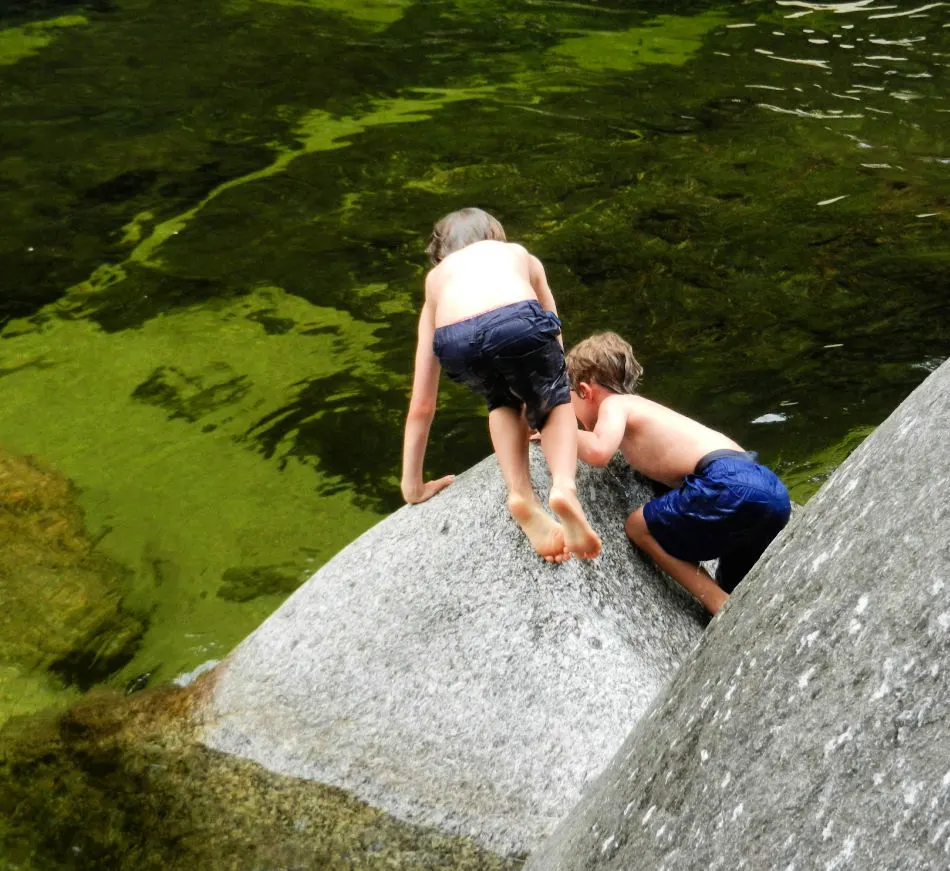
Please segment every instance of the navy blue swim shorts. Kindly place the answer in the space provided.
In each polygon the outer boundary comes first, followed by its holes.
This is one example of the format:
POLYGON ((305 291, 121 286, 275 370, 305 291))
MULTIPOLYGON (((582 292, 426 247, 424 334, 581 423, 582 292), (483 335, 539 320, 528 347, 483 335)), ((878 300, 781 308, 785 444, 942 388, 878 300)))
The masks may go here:
POLYGON ((469 388, 486 400, 489 411, 502 406, 518 410, 525 406, 527 420, 532 428, 541 429, 553 407, 570 402, 570 390, 563 349, 557 340, 562 324, 555 314, 545 311, 537 301, 527 300, 502 307, 434 330, 433 349, 447 376, 453 381, 469 388))
POLYGON ((756 462, 757 454, 728 450, 714 451, 699 461, 694 473, 686 476, 682 486, 648 502, 643 508, 645 525, 664 550, 672 556, 692 563, 719 558, 716 582, 727 592, 732 592, 788 521, 791 511, 789 495, 784 485, 772 471, 756 462))

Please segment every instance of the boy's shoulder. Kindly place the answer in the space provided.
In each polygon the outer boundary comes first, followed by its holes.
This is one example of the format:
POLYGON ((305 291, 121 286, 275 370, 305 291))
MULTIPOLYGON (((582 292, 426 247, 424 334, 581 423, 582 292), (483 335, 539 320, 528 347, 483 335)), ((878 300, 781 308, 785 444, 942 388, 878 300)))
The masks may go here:
POLYGON ((623 419, 625 428, 628 428, 638 420, 640 405, 637 401, 641 398, 635 394, 619 393, 611 393, 602 400, 599 407, 598 414, 598 420, 611 419, 618 422, 623 419))
POLYGON ((631 421, 642 420, 642 421, 663 419, 676 414, 672 409, 656 401, 637 393, 633 394, 617 394, 617 398, 621 400, 623 406, 631 421))
POLYGON ((511 241, 491 240, 486 240, 476 244, 486 256, 503 252, 507 255, 522 258, 531 257, 530 252, 520 243, 511 241))
POLYGON ((428 274, 446 271, 446 267, 451 268, 453 264, 486 258, 496 258, 501 251, 507 254, 522 257, 530 257, 530 253, 521 243, 497 240, 481 240, 458 249, 449 254, 438 263, 430 268, 428 274))
POLYGON ((649 400, 637 393, 612 393, 604 399, 604 403, 616 408, 622 408, 630 410, 648 412, 651 407, 657 405, 649 400))
POLYGON ((492 253, 503 252, 511 256, 522 257, 527 257, 531 256, 525 246, 518 242, 497 240, 485 240, 468 247, 473 247, 477 246, 487 255, 492 253))
POLYGON ((658 412, 665 411, 672 411, 669 407, 638 392, 633 394, 624 394, 631 402, 631 404, 645 412, 650 411, 658 412))

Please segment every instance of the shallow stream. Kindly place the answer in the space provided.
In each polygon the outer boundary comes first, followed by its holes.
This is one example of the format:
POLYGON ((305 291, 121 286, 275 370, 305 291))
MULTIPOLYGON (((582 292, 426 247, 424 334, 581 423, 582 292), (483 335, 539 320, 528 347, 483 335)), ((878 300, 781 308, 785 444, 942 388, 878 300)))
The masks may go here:
MULTIPOLYGON (((399 505, 399 462, 427 234, 436 218, 463 205, 482 205, 544 261, 571 343, 598 329, 615 329, 631 341, 646 369, 643 392, 729 433, 779 471, 799 501, 806 501, 835 466, 950 352, 947 276, 950 265, 950 4, 928 2, 761 0, 739 3, 595 0, 16 0, 0 9, 0 386, 1 591, 7 602, 0 620, 0 720, 67 704, 104 685, 125 693, 166 684, 222 657, 337 550, 399 505)), ((446 384, 426 463, 432 475, 462 471, 491 450, 478 402, 446 384)))

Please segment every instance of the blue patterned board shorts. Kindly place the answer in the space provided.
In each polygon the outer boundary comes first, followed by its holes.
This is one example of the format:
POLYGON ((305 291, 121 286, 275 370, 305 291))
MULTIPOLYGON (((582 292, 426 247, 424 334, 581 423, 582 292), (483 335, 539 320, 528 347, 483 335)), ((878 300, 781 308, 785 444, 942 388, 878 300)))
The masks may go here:
POLYGON ((434 330, 433 349, 446 374, 452 381, 467 387, 485 399, 489 410, 505 406, 520 411, 524 406, 529 426, 541 430, 553 407, 570 402, 570 389, 563 349, 557 340, 562 324, 555 314, 545 311, 537 301, 529 300, 505 306, 434 330))
POLYGON ((768 468, 757 463, 757 454, 721 449, 703 457, 692 474, 686 476, 682 486, 648 502, 643 509, 644 520, 649 531, 668 554, 692 563, 719 558, 716 581, 727 592, 732 592, 749 571, 770 543, 787 524, 791 511, 789 495, 781 480, 768 468))

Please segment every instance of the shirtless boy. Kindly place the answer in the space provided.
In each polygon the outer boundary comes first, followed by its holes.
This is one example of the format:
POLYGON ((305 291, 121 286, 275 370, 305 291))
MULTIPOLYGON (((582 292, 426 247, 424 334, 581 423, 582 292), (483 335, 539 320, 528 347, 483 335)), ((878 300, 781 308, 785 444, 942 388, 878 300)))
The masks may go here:
POLYGON ((626 521, 626 535, 660 567, 702 603, 714 615, 790 518, 790 500, 786 489, 778 477, 727 436, 635 393, 642 370, 629 344, 612 331, 593 335, 570 350, 567 356, 574 412, 586 431, 578 433, 578 458, 593 465, 604 466, 619 449, 629 464, 645 476, 672 489, 631 514, 626 521), (719 557, 715 582, 697 563, 719 557))
POLYGON ((492 444, 507 487, 509 510, 539 555, 551 562, 562 562, 572 554, 586 559, 598 555, 602 543, 588 524, 576 494, 577 435, 555 302, 539 260, 519 245, 507 242, 502 225, 481 209, 469 208, 448 214, 436 224, 426 249, 434 268, 426 275, 424 303, 419 322, 413 388, 404 436, 402 493, 407 503, 423 502, 452 482, 452 475, 424 483, 422 467, 429 431, 436 407, 440 368, 452 379, 485 398, 492 444), (542 449, 552 476, 549 504, 560 524, 544 510, 533 490, 529 472, 529 426, 540 431, 542 449))

